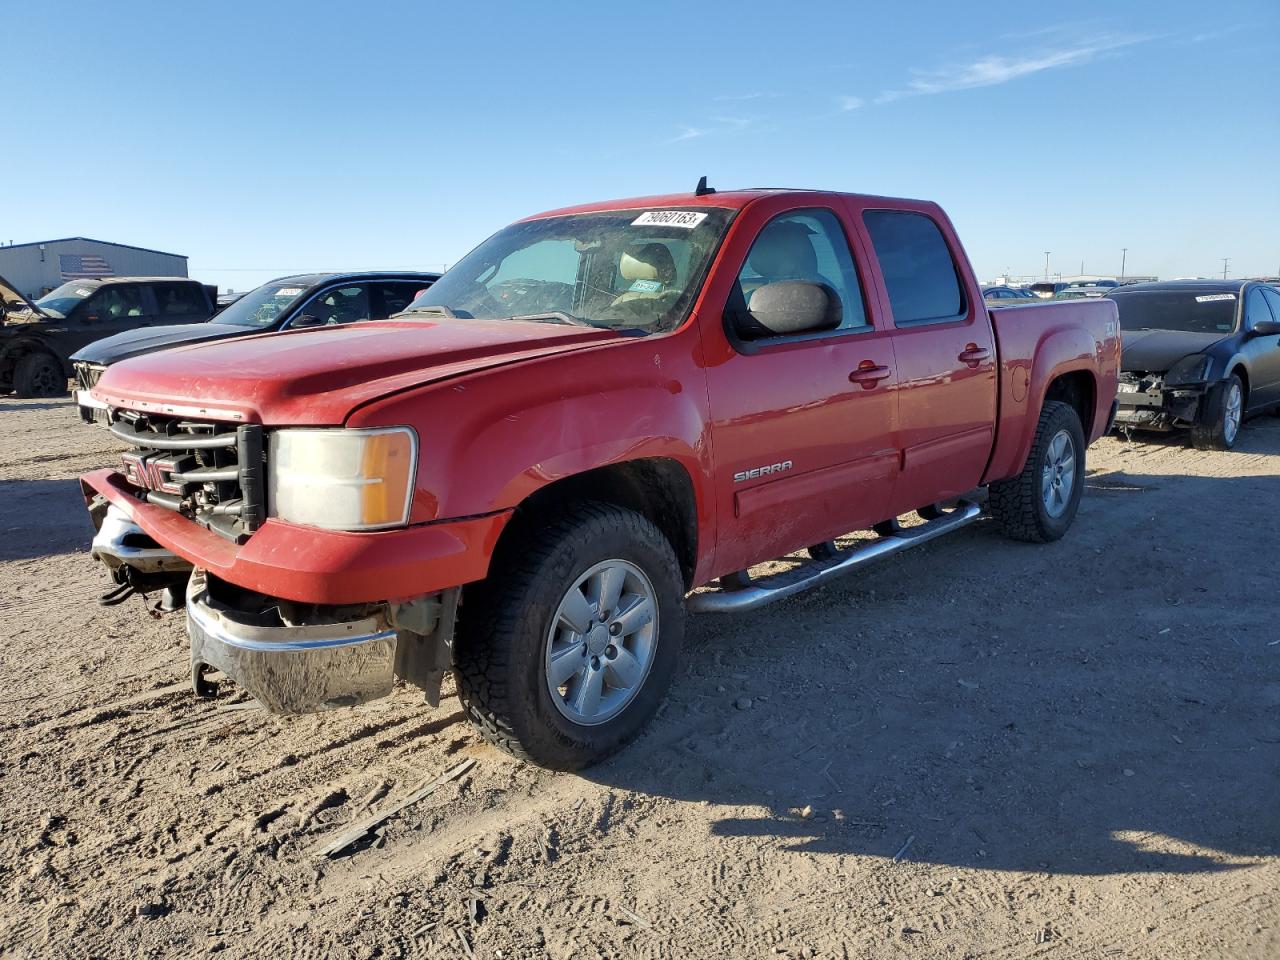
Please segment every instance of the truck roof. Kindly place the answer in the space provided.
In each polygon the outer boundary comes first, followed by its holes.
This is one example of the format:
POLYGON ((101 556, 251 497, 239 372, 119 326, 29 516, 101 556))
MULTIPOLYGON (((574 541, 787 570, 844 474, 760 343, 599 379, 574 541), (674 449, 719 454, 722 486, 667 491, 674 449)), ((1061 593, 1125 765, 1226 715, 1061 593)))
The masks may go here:
POLYGON ((740 210, 762 197, 788 194, 800 194, 825 197, 855 197, 859 199, 885 201, 892 204, 936 206, 932 202, 903 198, 884 197, 876 195, 801 188, 756 187, 719 191, 698 196, 692 192, 617 199, 555 209, 532 215, 523 219, 530 220, 575 214, 661 207, 707 207, 740 210))
POLYGON ((113 276, 111 277, 99 277, 79 279, 67 281, 87 285, 97 285, 117 283, 146 282, 185 282, 198 283, 202 282, 190 277, 166 276, 113 276))

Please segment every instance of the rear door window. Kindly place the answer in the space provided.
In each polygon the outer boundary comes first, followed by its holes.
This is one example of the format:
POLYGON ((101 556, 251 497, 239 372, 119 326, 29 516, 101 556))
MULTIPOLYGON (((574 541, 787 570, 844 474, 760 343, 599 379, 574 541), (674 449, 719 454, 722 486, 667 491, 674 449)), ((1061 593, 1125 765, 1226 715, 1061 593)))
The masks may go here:
POLYGON ((958 271, 942 232, 931 218, 922 214, 904 211, 871 210, 864 212, 864 219, 888 292, 895 326, 962 320, 966 309, 958 271))
POLYGON ((152 286, 156 302, 159 318, 189 318, 195 316, 205 316, 209 312, 202 289, 195 283, 160 283, 152 286))

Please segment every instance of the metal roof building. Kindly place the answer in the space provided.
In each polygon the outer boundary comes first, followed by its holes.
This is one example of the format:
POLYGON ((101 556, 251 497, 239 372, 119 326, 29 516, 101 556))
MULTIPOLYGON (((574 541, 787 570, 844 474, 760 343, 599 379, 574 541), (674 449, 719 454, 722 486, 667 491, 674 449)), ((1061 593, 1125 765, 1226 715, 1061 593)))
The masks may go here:
POLYGON ((33 300, 66 281, 115 276, 188 276, 187 256, 82 237, 70 238, 0 246, 0 272, 17 290, 33 300))

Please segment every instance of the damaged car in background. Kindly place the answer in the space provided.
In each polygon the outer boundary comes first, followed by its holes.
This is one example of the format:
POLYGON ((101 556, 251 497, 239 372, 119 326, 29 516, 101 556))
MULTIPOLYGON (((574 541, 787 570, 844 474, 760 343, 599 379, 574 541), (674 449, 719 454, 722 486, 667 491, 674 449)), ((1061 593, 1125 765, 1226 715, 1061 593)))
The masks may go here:
POLYGON ((25 297, 14 285, 0 277, 0 394, 13 393, 22 399, 65 396, 71 371, 70 354, 101 338, 161 323, 195 325, 214 314, 216 288, 182 277, 111 277, 69 281, 34 302, 25 297))
POLYGON ((395 271, 389 272, 323 273, 286 276, 269 282, 245 294, 241 294, 206 323, 154 326, 129 330, 89 343, 70 358, 77 386, 75 395, 81 418, 87 422, 105 419, 105 405, 93 397, 92 389, 108 366, 125 359, 177 347, 243 336, 387 318, 405 309, 415 298, 439 278, 439 273, 395 271))
POLYGON ((1262 282, 1231 280, 1186 280, 1135 284, 1116 289, 1107 296, 1118 304, 1123 346, 1117 427, 1123 431, 1187 429, 1196 448, 1226 450, 1234 446, 1245 417, 1280 406, 1280 291, 1262 282))

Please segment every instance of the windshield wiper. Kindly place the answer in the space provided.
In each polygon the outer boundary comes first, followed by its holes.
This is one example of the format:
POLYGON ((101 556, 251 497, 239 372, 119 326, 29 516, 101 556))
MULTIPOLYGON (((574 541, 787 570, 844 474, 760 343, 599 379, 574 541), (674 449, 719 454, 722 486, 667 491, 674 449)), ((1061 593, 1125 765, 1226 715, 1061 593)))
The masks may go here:
POLYGON ((517 321, 552 322, 598 329, 596 325, 584 320, 561 311, 549 311, 545 312, 511 316, 500 319, 517 321))

